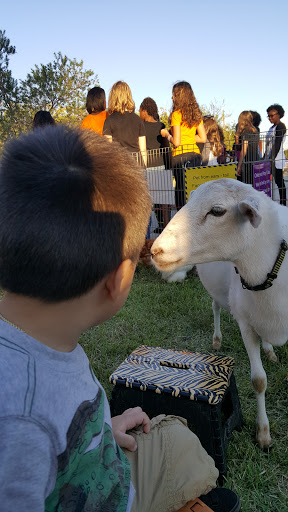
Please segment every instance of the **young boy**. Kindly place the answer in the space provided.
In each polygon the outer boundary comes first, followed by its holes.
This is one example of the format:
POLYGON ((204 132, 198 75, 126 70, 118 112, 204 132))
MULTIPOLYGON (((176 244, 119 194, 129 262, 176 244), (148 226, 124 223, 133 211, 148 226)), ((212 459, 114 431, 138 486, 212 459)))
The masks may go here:
POLYGON ((1 510, 27 512, 56 511, 130 511, 134 499, 133 510, 165 512, 175 510, 202 492, 208 492, 215 484, 218 473, 211 458, 203 450, 198 440, 180 420, 169 417, 157 418, 150 430, 149 418, 138 406, 111 420, 107 399, 89 364, 87 357, 77 341, 83 331, 108 319, 122 307, 129 293, 139 253, 144 241, 151 208, 150 197, 142 174, 126 150, 89 131, 80 132, 57 126, 38 130, 9 143, 4 150, 0 173, 0 285, 5 291, 0 306, 0 486, 1 510), (125 432, 139 426, 142 430, 130 435, 125 432), (132 466, 132 486, 130 465, 120 446, 125 449, 132 466), (171 441, 175 425, 178 439, 171 441), (163 483, 171 488, 160 488, 163 474, 163 483), (140 477, 137 465, 143 470, 140 477))

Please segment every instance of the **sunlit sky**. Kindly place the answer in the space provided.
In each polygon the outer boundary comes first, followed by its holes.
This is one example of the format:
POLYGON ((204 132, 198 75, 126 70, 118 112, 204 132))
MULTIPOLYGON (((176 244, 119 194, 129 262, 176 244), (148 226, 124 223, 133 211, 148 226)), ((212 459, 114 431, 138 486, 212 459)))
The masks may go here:
MULTIPOLYGON (((161 108, 171 109, 171 88, 176 80, 185 80, 191 83, 199 105, 208 104, 212 101, 225 102, 225 113, 231 113, 226 122, 237 121, 239 113, 244 110, 257 110, 262 118, 261 131, 270 127, 265 109, 271 104, 279 103, 288 111, 288 78, 287 53, 288 43, 286 27, 288 18, 288 0, 267 0, 217 1, 194 2, 195 0, 162 1, 148 0, 141 2, 126 0, 92 1, 52 0, 48 2, 15 0, 1 3, 1 28, 16 48, 17 54, 10 57, 10 65, 14 78, 23 79, 36 64, 46 64, 52 61, 54 52, 60 51, 72 59, 83 60, 85 69, 92 69, 98 76, 100 85, 105 89, 107 96, 112 85, 118 80, 125 80, 130 86, 137 109, 144 97, 151 96, 161 108)), ((288 126, 288 114, 284 119, 288 126)))

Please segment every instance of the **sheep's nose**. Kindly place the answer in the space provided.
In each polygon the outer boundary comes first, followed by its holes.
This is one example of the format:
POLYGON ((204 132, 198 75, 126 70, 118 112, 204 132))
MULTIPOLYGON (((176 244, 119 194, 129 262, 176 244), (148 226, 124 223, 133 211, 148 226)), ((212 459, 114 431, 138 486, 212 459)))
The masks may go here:
POLYGON ((160 247, 158 248, 156 248, 151 250, 152 255, 152 259, 155 256, 160 254, 164 252, 162 248, 160 247))

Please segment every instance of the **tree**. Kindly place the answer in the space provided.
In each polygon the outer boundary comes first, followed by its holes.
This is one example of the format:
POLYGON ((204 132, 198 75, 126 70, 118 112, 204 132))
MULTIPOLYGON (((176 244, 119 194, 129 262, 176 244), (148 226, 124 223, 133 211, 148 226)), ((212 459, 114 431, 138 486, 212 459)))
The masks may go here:
POLYGON ((54 60, 46 65, 35 66, 27 76, 26 80, 21 81, 22 102, 30 105, 32 111, 43 110, 48 110, 56 120, 72 125, 79 124, 85 115, 85 103, 87 90, 93 86, 99 85, 98 78, 92 70, 87 70, 83 69, 83 60, 77 63, 76 59, 71 60, 60 52, 54 54, 54 60))
POLYGON ((33 117, 38 110, 49 110, 56 121, 77 126, 86 114, 85 106, 87 90, 93 86, 99 85, 98 78, 92 70, 84 70, 83 61, 78 62, 74 59, 70 59, 60 52, 54 54, 54 60, 46 65, 36 65, 27 76, 25 80, 20 80, 20 87, 9 69, 9 57, 16 53, 15 47, 11 44, 4 31, 0 31, 0 150, 6 139, 18 135, 31 129, 33 117))
POLYGON ((4 31, 0 30, 0 100, 1 112, 5 107, 7 108, 14 100, 17 93, 17 81, 13 78, 10 70, 9 69, 9 56, 15 54, 16 50, 14 46, 10 45, 10 40, 6 36, 4 31))
POLYGON ((232 149, 233 144, 235 140, 235 124, 231 123, 227 123, 227 118, 231 117, 231 114, 225 111, 225 103, 223 99, 219 104, 219 100, 214 99, 213 101, 210 101, 209 105, 201 105, 201 109, 203 116, 208 115, 213 116, 217 124, 223 129, 225 142, 228 150, 232 149))
POLYGON ((19 103, 19 90, 17 82, 12 76, 11 70, 9 70, 9 57, 17 52, 16 51, 15 47, 10 44, 10 40, 6 36, 6 32, 1 30, 0 31, 0 122, 0 148, 9 135, 11 136, 17 134, 17 119, 19 103))
POLYGON ((165 126, 168 130, 170 128, 169 123, 169 114, 166 109, 165 110, 162 106, 160 109, 160 114, 159 116, 160 120, 165 126))
POLYGON ((215 99, 212 102, 211 100, 208 106, 204 104, 200 106, 203 116, 209 115, 214 117, 215 121, 223 127, 223 118, 224 120, 224 128, 225 126, 225 118, 230 117, 231 114, 226 113, 225 117, 225 104, 223 99, 219 104, 219 101, 215 99))

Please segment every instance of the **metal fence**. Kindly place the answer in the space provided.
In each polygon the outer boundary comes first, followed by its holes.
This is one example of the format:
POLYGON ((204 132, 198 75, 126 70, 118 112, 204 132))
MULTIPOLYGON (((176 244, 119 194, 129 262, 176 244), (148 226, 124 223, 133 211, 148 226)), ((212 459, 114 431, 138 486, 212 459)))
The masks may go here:
POLYGON ((172 147, 150 150, 144 154, 134 153, 133 155, 144 169, 152 199, 153 207, 147 238, 156 238, 175 214, 189 199, 190 192, 206 181, 222 178, 234 178, 249 184, 256 189, 264 192, 274 200, 286 205, 286 187, 288 187, 288 161, 285 156, 282 136, 280 142, 273 133, 265 133, 244 135, 241 141, 226 141, 226 145, 218 145, 208 142, 199 148, 196 145, 192 146, 178 147, 177 152, 172 147), (225 147, 231 147, 234 149, 228 151, 225 147))

